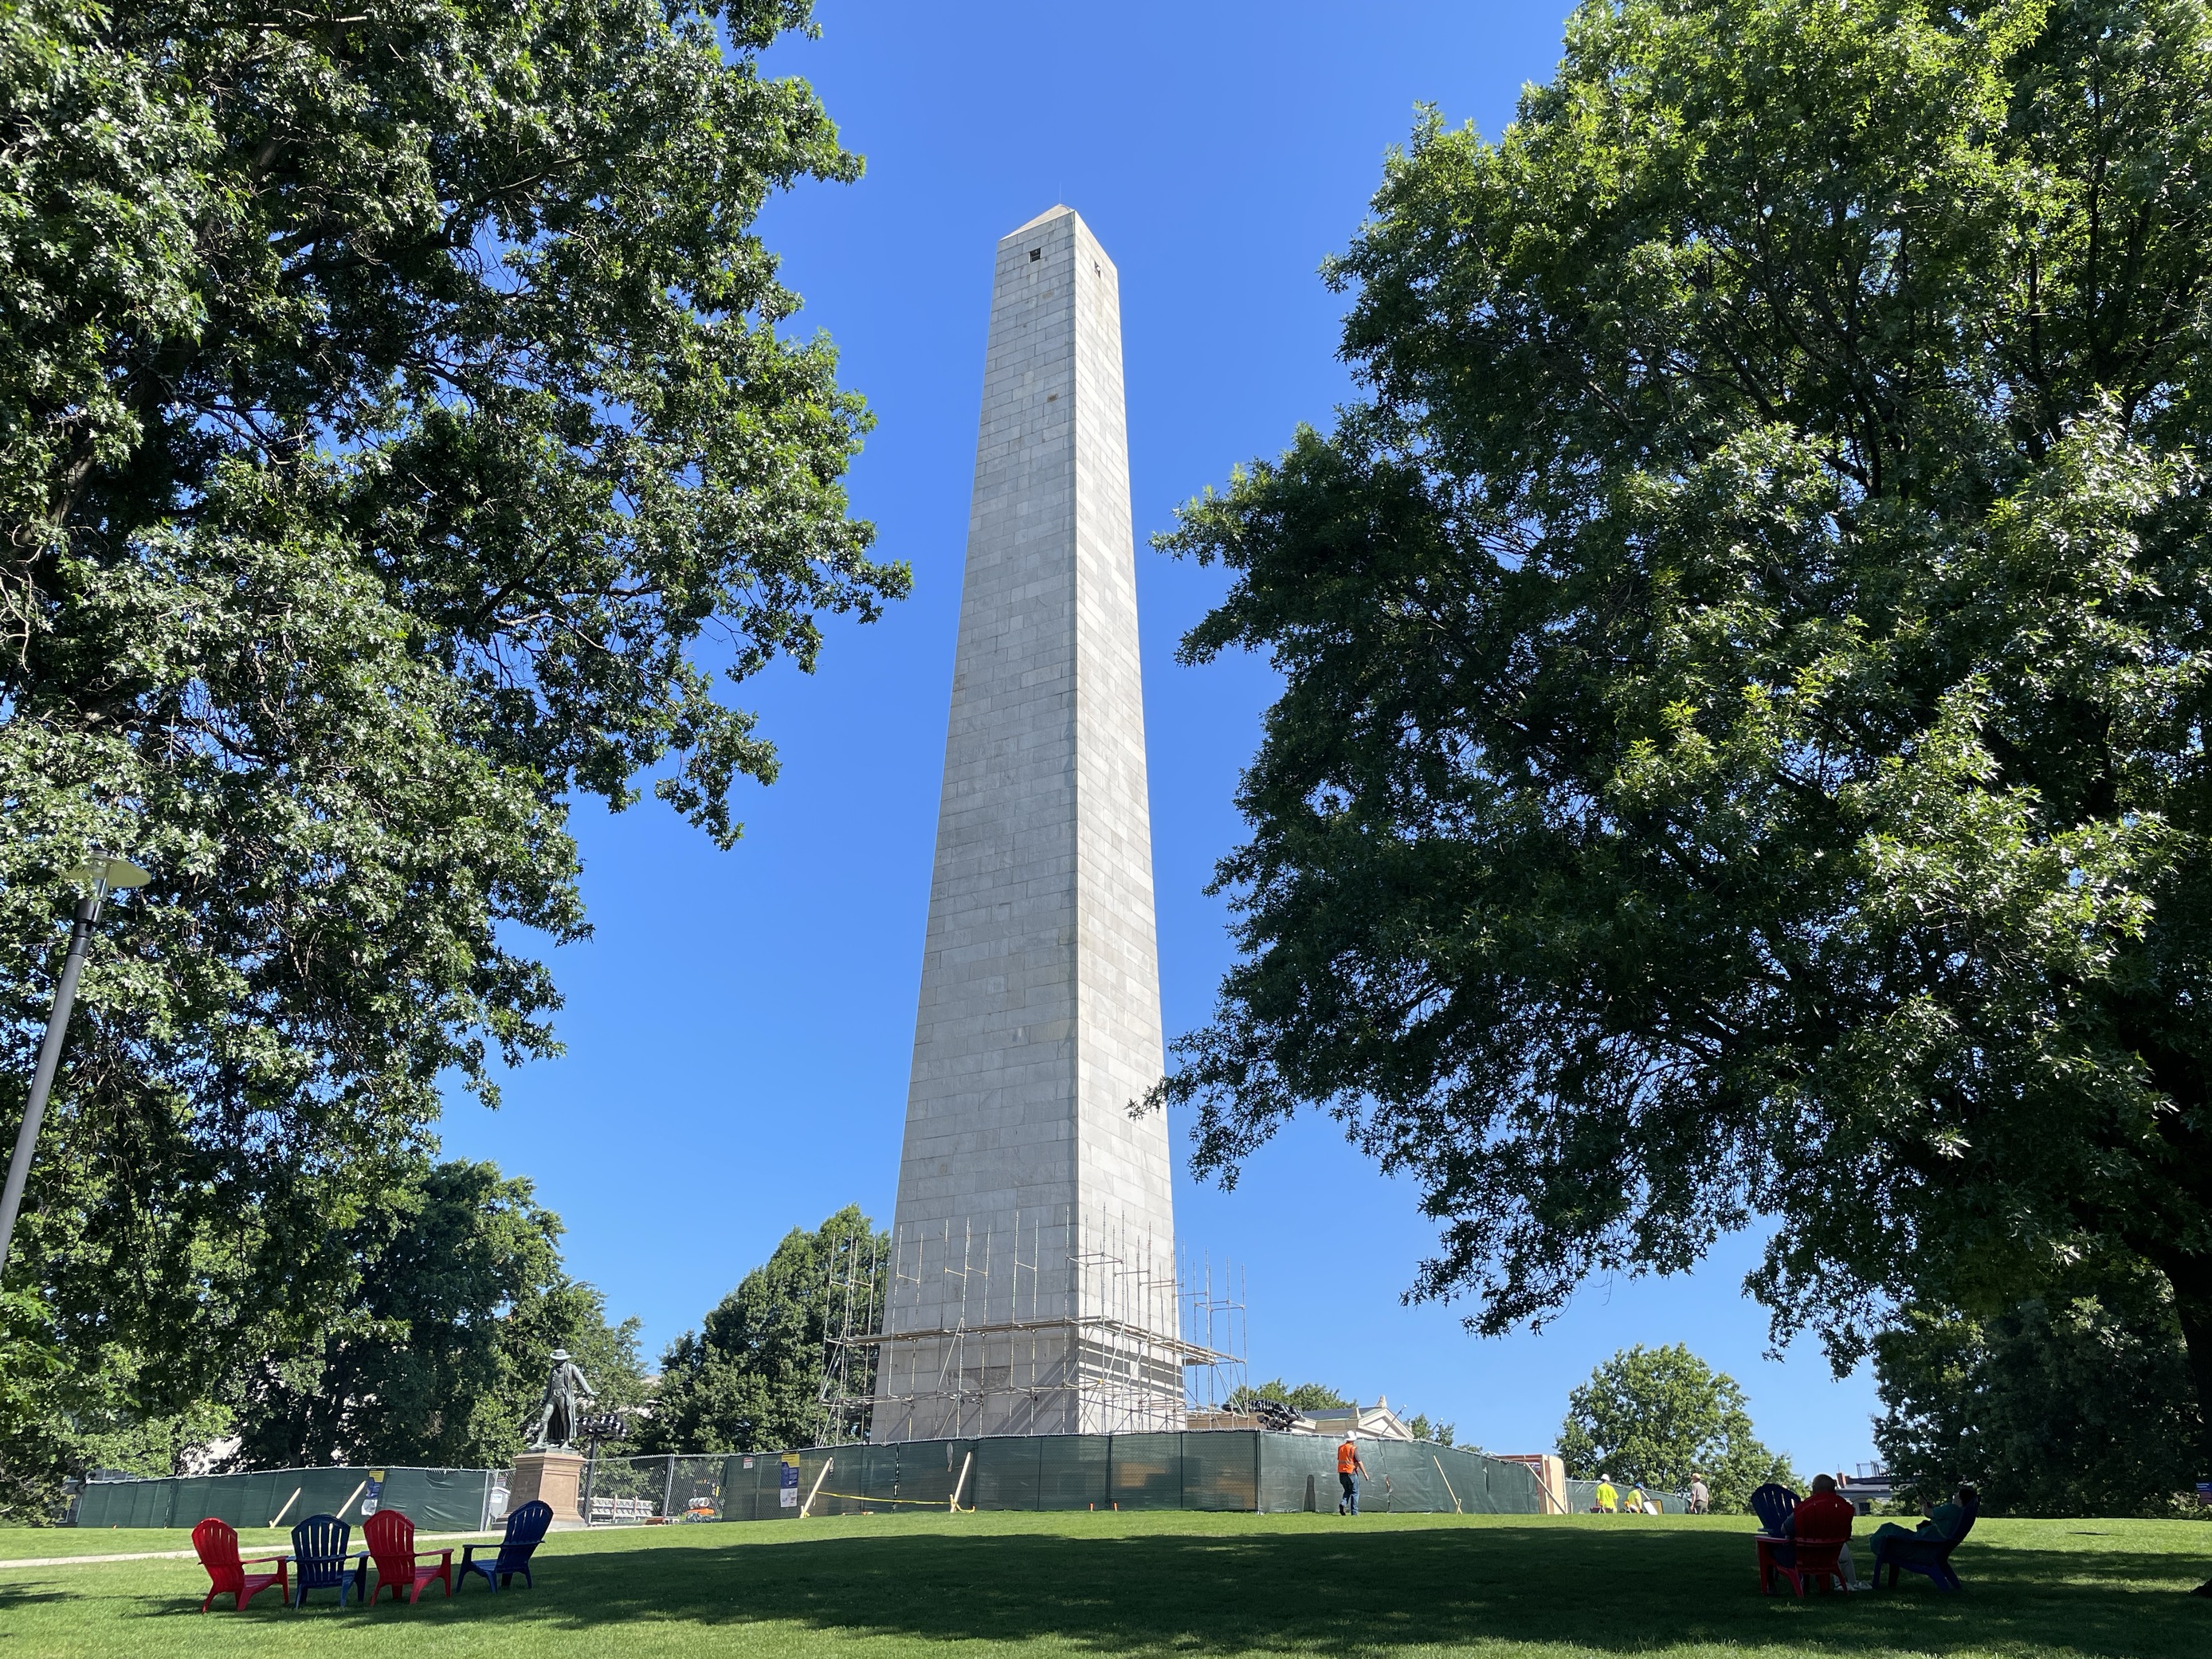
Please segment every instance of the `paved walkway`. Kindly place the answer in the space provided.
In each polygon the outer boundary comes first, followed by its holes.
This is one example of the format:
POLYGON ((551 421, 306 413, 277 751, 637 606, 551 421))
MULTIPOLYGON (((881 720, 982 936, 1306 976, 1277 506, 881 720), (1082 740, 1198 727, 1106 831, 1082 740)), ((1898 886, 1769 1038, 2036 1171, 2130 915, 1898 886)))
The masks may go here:
MULTIPOLYGON (((165 1559, 195 1559, 196 1551, 189 1549, 0 1559, 0 1570, 7 1569, 88 1565, 165 1559)), ((422 1542, 459 1540, 501 1537, 501 1531, 417 1534, 422 1542)), ((241 1552, 251 1547, 250 1540, 241 1537, 241 1552)))

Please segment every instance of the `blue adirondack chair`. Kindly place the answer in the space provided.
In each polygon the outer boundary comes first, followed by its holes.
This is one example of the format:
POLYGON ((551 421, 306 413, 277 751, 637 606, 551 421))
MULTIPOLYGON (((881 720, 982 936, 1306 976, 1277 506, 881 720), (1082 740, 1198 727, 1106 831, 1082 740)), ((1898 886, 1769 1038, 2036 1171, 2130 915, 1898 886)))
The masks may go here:
POLYGON ((1927 1576, 1939 1590, 1957 1591, 1964 1587, 1949 1562, 1952 1553, 1972 1528, 1978 1510, 1978 1494, 1970 1494, 1962 1501, 1960 1522, 1954 1534, 1945 1538, 1876 1534, 1873 1540, 1873 1583, 1882 1584, 1882 1568, 1888 1567, 1887 1587, 1895 1587, 1899 1570, 1927 1576))
POLYGON ((1770 1482, 1757 1488, 1750 1496, 1751 1507, 1761 1523, 1761 1531, 1770 1536, 1780 1536, 1798 1502, 1798 1495, 1784 1486, 1770 1482))
POLYGON ((1750 1496, 1749 1504, 1760 1522, 1760 1531, 1754 1540, 1757 1571, 1762 1593, 1770 1593, 1777 1569, 1795 1570, 1796 1559, 1794 1544, 1786 1540, 1786 1529, 1799 1498, 1793 1491, 1778 1483, 1770 1482, 1759 1486, 1750 1496))
POLYGON ((327 1513, 308 1516, 292 1528, 291 1536, 296 1569, 293 1605, 301 1607, 310 1589, 334 1588, 337 1590, 341 1609, 345 1606, 349 1589, 354 1587, 353 1576, 347 1559, 351 1526, 327 1513))
POLYGON ((535 1549, 545 1536, 554 1513, 550 1504, 536 1499, 523 1504, 507 1517, 505 1532, 494 1559, 482 1563, 473 1560, 473 1552, 483 1545, 465 1545, 460 1570, 461 1583, 471 1573, 483 1576, 495 1592, 518 1572, 525 1578, 526 1587, 535 1588, 530 1564, 535 1549))

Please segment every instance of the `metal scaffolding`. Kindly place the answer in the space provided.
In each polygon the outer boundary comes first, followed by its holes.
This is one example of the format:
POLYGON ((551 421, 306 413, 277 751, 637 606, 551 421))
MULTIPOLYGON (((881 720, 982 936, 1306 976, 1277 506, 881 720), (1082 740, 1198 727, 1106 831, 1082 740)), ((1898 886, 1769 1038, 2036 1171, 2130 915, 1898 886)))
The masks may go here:
POLYGON ((1005 1224, 908 1224, 886 1252, 872 1240, 852 1239, 831 1256, 824 1289, 824 1362, 817 1443, 887 1443, 990 1435, 1128 1432, 1181 1430, 1188 1410, 1212 1408, 1243 1380, 1245 1316, 1240 1281, 1207 1260, 1189 1285, 1176 1272, 1171 1248, 1104 1212, 1079 1216, 1066 1206, 1054 1212, 1015 1212, 1005 1224))

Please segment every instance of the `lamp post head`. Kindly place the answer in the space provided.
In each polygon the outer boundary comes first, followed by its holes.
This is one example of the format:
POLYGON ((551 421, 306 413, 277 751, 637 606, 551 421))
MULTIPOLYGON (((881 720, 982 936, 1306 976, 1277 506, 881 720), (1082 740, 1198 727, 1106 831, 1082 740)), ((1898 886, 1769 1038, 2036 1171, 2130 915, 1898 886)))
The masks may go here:
POLYGON ((95 853, 86 861, 64 872, 64 879, 78 884, 93 885, 102 894, 110 890, 137 888, 144 885, 150 878, 149 872, 127 859, 116 855, 95 853))

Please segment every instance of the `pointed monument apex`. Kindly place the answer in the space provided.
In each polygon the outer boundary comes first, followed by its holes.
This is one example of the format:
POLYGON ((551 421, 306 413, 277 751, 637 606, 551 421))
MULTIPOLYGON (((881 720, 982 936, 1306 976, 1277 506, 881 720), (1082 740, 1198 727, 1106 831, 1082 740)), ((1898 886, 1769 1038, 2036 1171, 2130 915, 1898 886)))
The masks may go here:
POLYGON ((895 1255, 870 1430, 876 1440, 1182 1427, 1183 1398, 1168 1139, 1163 1115, 1129 1115, 1163 1066, 1116 269, 1076 213, 1055 206, 998 244, 940 813, 894 1232, 895 1255))
POLYGON ((1021 226, 1009 235, 1018 236, 1060 216, 1073 216, 1080 222, 1079 216, 1074 214, 1073 210, 1063 204, 1055 204, 1021 226))

